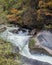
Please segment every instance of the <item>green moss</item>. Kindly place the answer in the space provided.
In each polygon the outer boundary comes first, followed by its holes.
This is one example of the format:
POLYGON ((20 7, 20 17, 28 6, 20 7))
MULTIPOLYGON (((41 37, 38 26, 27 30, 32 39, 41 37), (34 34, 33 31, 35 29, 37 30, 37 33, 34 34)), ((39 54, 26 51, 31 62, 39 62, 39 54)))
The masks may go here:
POLYGON ((12 44, 8 42, 4 41, 1 39, 0 40, 0 65, 20 65, 20 61, 18 59, 18 55, 19 57, 18 53, 13 53, 12 50, 12 44))
POLYGON ((52 28, 52 25, 50 24, 48 25, 47 26, 46 24, 45 29, 48 29, 52 28))
POLYGON ((36 41, 35 41, 33 37, 32 39, 30 39, 29 43, 29 47, 32 48, 35 46, 36 41))

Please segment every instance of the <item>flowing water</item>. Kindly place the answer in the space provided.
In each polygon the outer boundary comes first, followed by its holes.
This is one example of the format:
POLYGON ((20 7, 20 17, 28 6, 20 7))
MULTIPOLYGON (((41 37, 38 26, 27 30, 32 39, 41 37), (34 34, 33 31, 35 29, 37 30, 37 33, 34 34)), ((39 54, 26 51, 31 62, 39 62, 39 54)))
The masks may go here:
MULTIPOLYGON (((31 36, 28 35, 28 30, 26 30, 26 32, 19 31, 18 34, 12 33, 11 31, 15 29, 18 30, 18 28, 12 27, 7 27, 7 30, 2 33, 0 33, 0 37, 1 37, 5 40, 10 42, 15 45, 18 46, 20 51, 19 52, 20 54, 28 58, 35 59, 40 61, 47 62, 51 64, 52 64, 52 57, 51 56, 43 55, 37 55, 39 54, 35 55, 37 54, 32 55, 29 51, 28 45, 29 39, 31 36)), ((52 35, 52 34, 51 33, 51 35, 52 35)))

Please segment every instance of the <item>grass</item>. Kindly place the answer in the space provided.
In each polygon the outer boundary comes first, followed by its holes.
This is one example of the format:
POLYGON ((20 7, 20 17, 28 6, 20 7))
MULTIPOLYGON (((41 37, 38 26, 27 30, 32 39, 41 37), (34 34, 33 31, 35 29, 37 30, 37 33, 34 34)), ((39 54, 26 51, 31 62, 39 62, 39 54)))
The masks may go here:
POLYGON ((19 60, 18 55, 19 57, 18 53, 13 53, 12 50, 12 44, 1 39, 0 40, 0 65, 20 65, 21 62, 19 60))

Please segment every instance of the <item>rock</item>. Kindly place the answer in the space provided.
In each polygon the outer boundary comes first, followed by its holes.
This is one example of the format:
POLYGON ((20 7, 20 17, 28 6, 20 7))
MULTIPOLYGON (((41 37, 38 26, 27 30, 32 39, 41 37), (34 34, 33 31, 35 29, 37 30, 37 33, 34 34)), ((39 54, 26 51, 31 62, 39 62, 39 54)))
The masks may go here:
POLYGON ((36 29, 34 29, 28 34, 32 35, 36 35, 37 31, 36 33, 36 29))
POLYGON ((0 29, 0 33, 4 32, 6 29, 6 27, 1 27, 0 29))
POLYGON ((15 33, 18 33, 18 30, 15 29, 9 32, 15 33))
POLYGON ((39 41, 40 44, 39 44, 41 48, 45 49, 51 56, 52 54, 52 33, 48 31, 43 31, 39 34, 41 35, 38 35, 38 40, 36 41, 40 40, 39 41))
POLYGON ((46 62, 39 61, 35 59, 34 60, 32 59, 27 58, 23 56, 21 56, 21 60, 23 64, 24 65, 52 65, 52 64, 50 64, 46 62))
POLYGON ((20 29, 15 29, 11 31, 10 32, 14 33, 19 34, 19 32, 23 32, 23 33, 27 32, 27 30, 22 28, 18 28, 20 29))
POLYGON ((13 45, 12 49, 13 47, 12 52, 15 53, 19 53, 19 48, 17 46, 13 45))
POLYGON ((42 36, 39 36, 38 39, 37 38, 31 38, 30 42, 29 42, 29 48, 30 48, 30 51, 34 51, 35 53, 43 53, 43 54, 50 55, 52 56, 52 43, 51 42, 52 42, 51 40, 52 40, 51 36, 52 37, 52 34, 50 32, 43 32, 41 33, 42 34, 42 36), (42 36, 44 36, 42 37, 42 36), (43 35, 44 34, 44 35, 43 35), (44 37, 44 38, 43 38, 44 37), (36 41, 36 42, 35 42, 36 41))

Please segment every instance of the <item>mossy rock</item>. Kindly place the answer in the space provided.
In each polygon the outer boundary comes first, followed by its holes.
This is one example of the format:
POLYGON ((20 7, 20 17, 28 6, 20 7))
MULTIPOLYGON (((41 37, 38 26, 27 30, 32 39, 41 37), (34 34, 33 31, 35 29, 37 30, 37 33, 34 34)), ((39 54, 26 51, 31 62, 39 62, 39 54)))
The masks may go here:
POLYGON ((29 42, 29 48, 32 49, 34 48, 36 42, 34 38, 31 38, 29 42))

